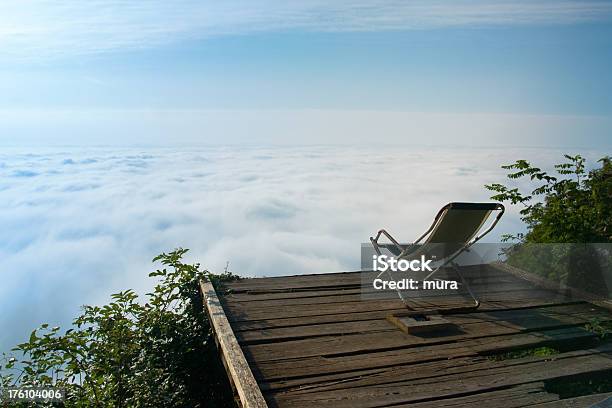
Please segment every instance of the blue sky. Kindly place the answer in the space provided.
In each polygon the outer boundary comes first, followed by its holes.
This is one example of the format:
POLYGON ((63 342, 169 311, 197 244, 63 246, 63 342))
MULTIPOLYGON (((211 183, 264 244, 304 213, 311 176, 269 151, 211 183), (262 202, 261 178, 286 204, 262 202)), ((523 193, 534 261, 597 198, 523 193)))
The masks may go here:
POLYGON ((364 0, 331 2, 313 1, 289 2, 173 2, 65 1, 55 3, 6 1, 0 7, 0 144, 72 144, 251 144, 366 143, 374 137, 388 144, 446 144, 472 140, 477 144, 513 144, 608 147, 612 121, 612 3, 600 1, 419 1, 403 2, 364 0))

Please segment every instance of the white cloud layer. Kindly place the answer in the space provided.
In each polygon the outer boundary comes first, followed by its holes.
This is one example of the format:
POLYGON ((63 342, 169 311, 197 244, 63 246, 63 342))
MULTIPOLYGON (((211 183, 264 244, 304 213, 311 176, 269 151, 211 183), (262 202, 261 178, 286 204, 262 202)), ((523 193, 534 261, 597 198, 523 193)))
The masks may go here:
POLYGON ((150 47, 179 40, 275 31, 300 30, 330 32, 428 29, 446 27, 529 24, 568 24, 609 19, 612 13, 612 4, 606 1, 496 0, 415 0, 411 1, 355 0, 324 1, 320 0, 287 1, 273 0, 252 1, 240 0, 216 1, 160 1, 92 0, 88 1, 68 0, 50 2, 42 0, 5 0, 0 3, 0 47, 5 55, 33 58, 56 56, 64 54, 81 54, 150 47))
MULTIPOLYGON (((221 271, 228 260, 232 271, 250 277, 352 270, 359 269, 360 244, 382 226, 406 241, 414 240, 428 225, 439 208, 449 201, 487 200, 489 195, 482 184, 504 180, 500 165, 524 157, 546 166, 559 160, 562 152, 542 149, 444 149, 409 148, 381 150, 361 148, 281 148, 213 148, 185 151, 173 149, 84 149, 27 151, 4 149, 0 155, 0 307, 0 350, 5 350, 39 322, 67 323, 81 304, 106 302, 110 293, 130 287, 143 292, 152 285, 146 274, 154 267, 149 263, 154 255, 181 246, 191 249, 190 257, 213 271, 221 271)), ((512 209, 489 239, 495 241, 500 234, 522 229, 515 213, 512 209)), ((590 158, 602 156, 603 152, 592 152, 590 158)))

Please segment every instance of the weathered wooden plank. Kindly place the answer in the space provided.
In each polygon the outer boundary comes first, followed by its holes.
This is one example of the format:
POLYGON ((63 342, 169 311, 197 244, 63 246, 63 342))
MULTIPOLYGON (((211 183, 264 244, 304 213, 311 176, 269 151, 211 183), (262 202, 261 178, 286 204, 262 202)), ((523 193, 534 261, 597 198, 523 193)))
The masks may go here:
MULTIPOLYGON (((245 291, 233 292, 231 288, 228 288, 228 294, 224 295, 223 300, 227 302, 256 302, 279 301, 286 301, 294 303, 313 301, 327 301, 332 302, 334 297, 345 295, 360 295, 363 293, 376 293, 375 290, 357 285, 354 287, 339 289, 333 289, 303 290, 297 291, 293 290, 265 292, 249 291, 245 291)), ((482 290, 489 290, 493 292, 502 292, 503 290, 515 288, 520 289, 534 289, 533 284, 517 277, 511 276, 501 276, 485 281, 477 280, 470 285, 471 289, 475 292, 482 290)), ((432 291, 432 296, 446 296, 432 291)))
POLYGON ((379 377, 371 377, 363 381, 352 382, 347 388, 313 392, 308 390, 267 393, 268 400, 284 407, 319 406, 332 406, 336 408, 357 406, 364 407, 371 407, 419 402, 461 396, 481 392, 498 390, 510 386, 593 372, 598 372, 612 369, 612 355, 609 345, 592 350, 584 350, 560 354, 552 358, 529 358, 500 362, 488 368, 459 372, 449 372, 453 369, 442 371, 439 376, 421 380, 408 378, 414 374, 414 370, 393 376, 379 377), (369 381, 369 386, 363 385, 369 381))
MULTIPOLYGON (((268 342, 281 341, 311 337, 334 335, 341 335, 395 330, 395 327, 385 320, 385 316, 378 315, 378 319, 362 321, 338 322, 319 323, 315 325, 310 324, 286 327, 258 329, 237 332, 237 336, 240 342, 250 344, 268 342)), ((508 310, 493 312, 479 312, 468 314, 460 314, 445 316, 446 320, 456 325, 471 324, 478 322, 487 322, 508 321, 516 324, 534 317, 536 313, 555 319, 562 319, 568 316, 575 317, 577 313, 590 312, 598 312, 594 308, 585 304, 581 305, 574 305, 533 309, 526 309, 508 310)), ((602 318, 607 316, 606 312, 600 311, 602 318)))
MULTIPOLYGON (((346 289, 348 290, 334 291, 336 294, 332 296, 306 296, 287 298, 276 298, 270 299, 258 297, 264 295, 257 295, 241 294, 224 296, 223 303, 229 305, 236 309, 261 309, 267 307, 275 307, 308 305, 341 303, 374 299, 383 299, 382 295, 374 290, 368 290, 346 289), (244 300, 246 296, 249 296, 248 300, 244 300)), ((510 283, 501 283, 492 287, 488 285, 477 285, 471 286, 472 291, 477 295, 481 295, 494 296, 498 294, 510 296, 515 292, 535 294, 547 292, 540 289, 536 289, 525 283, 514 282, 510 283)), ((442 299, 450 295, 447 293, 441 293, 438 291, 418 291, 418 298, 416 293, 410 293, 415 299, 431 299, 432 301, 442 299)), ((396 292, 390 292, 383 295, 391 299, 397 299, 396 292)))
MULTIPOLYGON (((279 306, 275 307, 251 308, 244 305, 226 304, 229 320, 233 322, 267 319, 271 316, 278 318, 285 318, 315 316, 344 313, 353 313, 406 308, 399 298, 384 300, 367 300, 339 303, 331 303, 323 305, 314 304, 308 305, 296 305, 292 307, 279 306)), ((547 291, 511 292, 492 301, 482 299, 482 309, 503 308, 527 304, 534 305, 542 304, 546 298, 551 302, 557 302, 563 298, 553 296, 547 291)), ((445 309, 468 304, 470 302, 462 295, 450 295, 444 298, 420 298, 410 299, 409 303, 413 309, 425 308, 432 308, 445 309)))
MULTIPOLYGON (((307 289, 309 290, 325 288, 334 289, 353 286, 360 287, 363 278, 378 275, 378 272, 366 271, 353 271, 347 272, 298 275, 266 278, 244 279, 227 283, 223 285, 234 293, 250 291, 264 293, 272 293, 276 291, 285 291, 290 290, 294 291, 307 289)), ((488 265, 481 265, 479 266, 470 266, 462 267, 462 274, 468 280, 491 280, 497 277, 508 276, 508 273, 499 270, 488 265)), ((445 269, 440 271, 436 275, 437 278, 452 278, 457 276, 452 269, 445 269)))
POLYGON ((224 283, 224 288, 228 289, 233 293, 238 293, 246 291, 265 293, 271 293, 281 291, 296 291, 302 289, 314 290, 320 288, 334 288, 352 286, 361 287, 361 271, 353 271, 351 272, 328 273, 318 274, 310 274, 278 277, 247 279, 243 279, 232 282, 224 283))
POLYGON ((553 282, 543 277, 513 266, 507 264, 507 263, 496 262, 491 264, 491 267, 498 270, 512 274, 513 276, 533 284, 534 286, 565 293, 568 298, 578 299, 588 301, 596 305, 612 311, 612 300, 603 298, 601 295, 597 295, 578 289, 566 285, 566 284, 559 282, 553 282))
POLYGON ((300 299, 307 299, 332 298, 341 295, 361 294, 363 288, 359 287, 343 289, 315 290, 293 291, 276 291, 263 293, 261 292, 230 292, 223 296, 223 300, 228 303, 232 302, 248 302, 274 300, 292 300, 297 302, 300 299))
POLYGON ((382 351, 377 352, 326 357, 317 356, 298 359, 264 362, 255 364, 257 374, 261 381, 266 381, 260 385, 262 389, 283 389, 346 379, 368 369, 384 369, 404 365, 411 365, 435 361, 450 360, 453 365, 458 359, 477 356, 483 354, 499 353, 518 348, 547 346, 566 347, 590 344, 595 335, 579 327, 497 336, 471 339, 442 346, 434 345, 413 348, 382 351))
MULTIPOLYGON (((589 351, 579 350, 549 357, 541 358, 527 357, 520 359, 497 361, 491 360, 481 357, 463 358, 451 361, 443 360, 417 364, 408 366, 406 365, 391 367, 385 370, 373 370, 361 372, 353 372, 350 381, 329 381, 285 390, 284 393, 305 394, 313 394, 337 390, 342 390, 401 383, 406 385, 427 384, 438 381, 442 377, 447 379, 455 378, 459 380, 476 376, 479 372, 490 371, 504 367, 512 367, 523 364, 530 364, 536 360, 541 362, 578 357, 593 354, 606 353, 596 349, 589 351)), ((609 366, 612 368, 612 361, 609 366)), ((606 350, 610 350, 609 346, 606 350)))
MULTIPOLYGON (((318 290, 294 292, 276 292, 271 294, 231 293, 224 295, 223 301, 228 304, 238 306, 249 304, 254 307, 261 306, 275 306, 292 304, 334 303, 339 301, 354 300, 368 300, 395 299, 397 295, 395 291, 390 290, 385 292, 378 291, 368 287, 331 290, 325 295, 313 295, 313 293, 322 293, 318 290), (294 293, 301 296, 290 296, 294 293)), ((499 282, 495 281, 485 285, 475 284, 469 285, 473 292, 482 295, 493 294, 495 298, 507 291, 531 293, 535 291, 540 293, 564 297, 564 294, 530 284, 526 282, 499 282)), ((437 299, 456 294, 464 294, 464 290, 460 289, 455 291, 422 290, 416 291, 404 291, 405 294, 414 299, 425 298, 437 299)))
POLYGON ((362 312, 330 314, 284 318, 273 318, 256 320, 232 321, 232 326, 236 332, 255 330, 263 330, 273 328, 278 328, 313 325, 314 326, 321 324, 328 323, 368 321, 385 319, 385 316, 390 313, 406 312, 405 306, 397 309, 379 310, 362 312))
POLYGON ((262 394, 236 339, 217 296, 213 285, 207 281, 201 281, 200 286, 204 300, 205 306, 228 371, 242 404, 246 408, 263 408, 267 406, 262 394))
MULTIPOLYGON (((596 404, 604 401, 612 397, 612 393, 601 393, 597 394, 582 396, 560 400, 546 403, 541 403, 532 405, 533 407, 540 408, 579 408, 590 407, 596 404)), ((601 408, 608 406, 609 408, 610 404, 608 401, 607 405, 602 405, 601 408)))
MULTIPOLYGON (((405 307, 397 309, 349 313, 332 314, 286 318, 272 318, 256 320, 233 321, 232 326, 235 332, 253 330, 288 327, 314 325, 326 323, 361 321, 381 319, 385 319, 388 314, 393 313, 402 313, 406 311, 405 307)), ((540 307, 558 306, 585 303, 583 302, 563 302, 559 303, 555 301, 545 302, 535 301, 526 301, 510 306, 496 302, 483 302, 483 304, 478 310, 479 313, 490 312, 500 310, 516 310, 540 307)))
MULTIPOLYGON (((555 315, 542 311, 528 315, 515 315, 511 312, 495 321, 483 321, 475 317, 447 316, 462 324, 452 333, 442 333, 438 336, 419 336, 409 335, 396 329, 381 332, 309 338, 305 339, 284 341, 280 343, 245 345, 249 358, 259 362, 320 355, 325 356, 400 348, 420 346, 428 344, 446 344, 462 339, 516 333, 535 330, 558 328, 585 323, 594 317, 604 317, 608 315, 584 305, 582 310, 578 309, 574 312, 555 315)), ((491 313, 505 313, 501 311, 491 313)))
POLYGON ((273 316, 277 318, 304 317, 309 316, 317 316, 329 314, 364 312, 375 310, 405 309, 404 304, 398 299, 394 300, 366 301, 359 301, 336 304, 332 304, 328 307, 323 307, 320 305, 301 305, 290 308, 284 307, 266 308, 260 309, 256 308, 252 309, 248 308, 237 308, 233 305, 228 305, 228 311, 229 317, 232 322, 251 320, 258 320, 273 316))
POLYGON ((558 396, 555 394, 547 393, 544 389, 544 383, 540 382, 523 384, 488 392, 480 393, 459 397, 443 399, 436 399, 432 401, 396 406, 399 407, 422 408, 450 408, 473 407, 481 407, 485 405, 489 407, 493 407, 516 408, 534 406, 542 403, 558 401, 558 396))
POLYGON ((375 320, 326 323, 315 325, 309 325, 284 328, 244 331, 236 332, 236 336, 240 344, 258 344, 317 337, 335 335, 341 335, 387 331, 394 330, 387 321, 380 319, 375 320))

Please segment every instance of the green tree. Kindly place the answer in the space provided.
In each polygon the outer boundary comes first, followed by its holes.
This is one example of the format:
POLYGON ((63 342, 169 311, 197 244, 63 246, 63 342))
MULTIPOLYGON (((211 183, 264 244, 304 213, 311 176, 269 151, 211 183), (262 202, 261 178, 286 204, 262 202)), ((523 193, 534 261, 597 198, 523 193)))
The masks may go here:
POLYGON ((552 175, 523 159, 501 167, 509 171, 507 177, 512 180, 525 181, 533 185, 527 193, 516 187, 509 187, 502 184, 491 184, 484 187, 494 192, 492 199, 521 206, 520 214, 527 227, 526 234, 505 235, 503 239, 519 241, 508 252, 508 263, 545 277, 591 293, 605 296, 609 295, 604 276, 609 268, 610 246, 595 245, 594 243, 612 243, 612 164, 609 157, 600 158, 601 166, 590 171, 586 171, 586 160, 581 156, 564 155, 566 161, 555 166, 556 174, 552 175))
POLYGON ((527 224, 527 234, 505 236, 525 242, 550 243, 612 243, 612 164, 609 157, 600 158, 601 167, 588 172, 585 168, 585 159, 579 155, 574 156, 564 155, 567 161, 554 166, 558 175, 551 175, 525 160, 518 160, 513 164, 501 166, 510 171, 506 177, 514 180, 526 178, 535 184, 533 190, 528 193, 500 184, 485 185, 486 188, 496 193, 491 198, 498 201, 521 205, 521 219, 527 224))
POLYGON ((167 254, 162 254, 154 259, 164 266, 148 275, 159 280, 152 293, 147 293, 147 303, 141 304, 135 291, 128 290, 112 295, 112 302, 102 306, 84 306, 82 314, 75 319, 71 328, 63 332, 57 327, 50 327, 45 324, 32 332, 28 340, 14 348, 12 355, 5 355, 0 370, 0 384, 3 388, 10 386, 55 386, 67 389, 66 407, 219 407, 234 405, 231 391, 214 343, 211 339, 211 328, 204 310, 198 282, 205 277, 215 282, 237 278, 230 273, 215 275, 200 269, 199 264, 184 264, 181 259, 187 250, 179 249, 167 254))

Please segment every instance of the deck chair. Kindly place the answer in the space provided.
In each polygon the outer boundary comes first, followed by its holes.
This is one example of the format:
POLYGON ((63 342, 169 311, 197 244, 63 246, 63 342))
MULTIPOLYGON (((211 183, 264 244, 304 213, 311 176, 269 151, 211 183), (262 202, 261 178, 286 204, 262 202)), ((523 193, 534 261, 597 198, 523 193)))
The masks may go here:
MULTIPOLYGON (((422 280, 427 280, 442 268, 451 265, 474 302, 473 306, 457 308, 463 310, 475 310, 480 306, 480 302, 473 293, 454 260, 471 246, 491 231, 499 221, 505 210, 504 206, 499 203, 475 203, 453 202, 444 206, 437 214, 429 229, 412 244, 400 244, 390 233, 383 229, 379 230, 376 237, 369 237, 376 253, 380 256, 382 247, 388 250, 398 259, 415 259, 425 254, 440 264, 422 280), (500 211, 487 228, 485 224, 494 211, 500 211), (383 235, 392 243, 383 245, 378 241, 383 235)), ((407 308, 411 308, 399 289, 397 291, 398 295, 407 308)), ((387 271, 392 280, 391 272, 387 271)))

